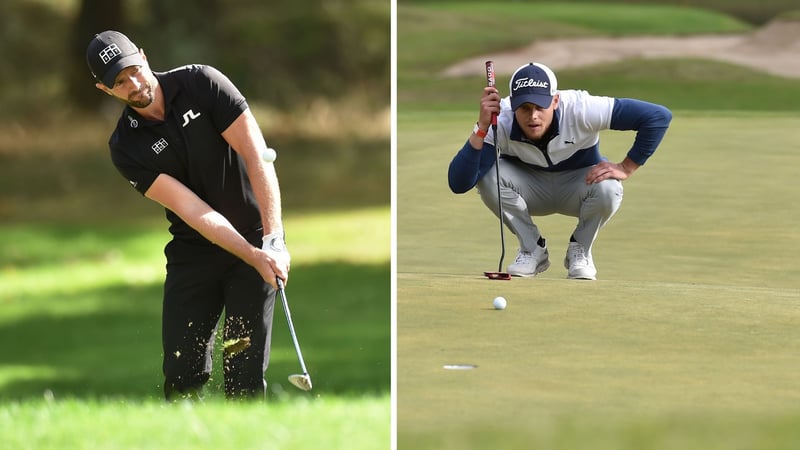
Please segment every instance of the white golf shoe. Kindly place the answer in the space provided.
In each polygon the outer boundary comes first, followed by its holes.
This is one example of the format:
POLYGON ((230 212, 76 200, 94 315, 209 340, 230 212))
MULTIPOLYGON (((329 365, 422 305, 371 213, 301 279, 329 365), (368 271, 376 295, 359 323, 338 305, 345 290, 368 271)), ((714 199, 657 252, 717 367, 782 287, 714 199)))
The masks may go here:
POLYGON ((587 255, 583 246, 576 242, 570 242, 567 251, 564 263, 565 268, 568 270, 568 279, 575 279, 596 280, 596 276, 597 272, 590 255, 587 255))
POLYGON ((514 262, 508 266, 508 273, 513 276, 524 277, 531 277, 546 270, 550 267, 549 254, 545 244, 544 248, 537 246, 533 252, 529 252, 519 249, 517 256, 514 262))

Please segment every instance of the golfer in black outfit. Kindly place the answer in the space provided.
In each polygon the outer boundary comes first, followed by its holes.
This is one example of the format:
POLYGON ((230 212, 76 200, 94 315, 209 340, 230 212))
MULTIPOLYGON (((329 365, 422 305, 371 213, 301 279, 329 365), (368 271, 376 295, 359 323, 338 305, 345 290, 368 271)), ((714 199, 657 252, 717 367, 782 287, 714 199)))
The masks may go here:
POLYGON ((95 87, 127 104, 109 141, 113 164, 138 192, 164 206, 173 238, 166 247, 167 267, 162 318, 164 390, 167 399, 199 396, 212 371, 212 352, 216 327, 223 310, 225 314, 223 337, 226 342, 238 340, 237 352, 223 354, 225 392, 228 397, 264 397, 266 390, 264 375, 268 365, 277 277, 287 281, 290 257, 284 244, 279 184, 272 164, 261 159, 268 148, 244 97, 224 74, 209 66, 191 65, 158 74, 151 71, 144 53, 124 35, 115 31, 106 31, 95 36, 87 48, 87 63, 97 82, 95 87))

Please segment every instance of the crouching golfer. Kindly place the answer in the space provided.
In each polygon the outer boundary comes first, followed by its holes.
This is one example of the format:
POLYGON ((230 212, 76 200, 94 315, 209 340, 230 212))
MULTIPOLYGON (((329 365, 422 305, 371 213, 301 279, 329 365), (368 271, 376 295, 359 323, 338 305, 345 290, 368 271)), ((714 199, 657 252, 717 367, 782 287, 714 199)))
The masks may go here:
POLYGON ((600 230, 620 207, 623 194, 622 180, 629 178, 654 152, 661 141, 671 121, 671 112, 663 106, 632 99, 595 96, 580 90, 557 90, 556 76, 547 66, 530 62, 518 68, 510 79, 510 97, 501 98, 495 87, 484 88, 477 122, 472 134, 450 163, 448 176, 450 189, 455 193, 464 193, 476 186, 484 203, 495 215, 499 215, 498 201, 502 201, 503 223, 518 237, 519 249, 515 261, 507 267, 512 276, 530 277, 546 270, 550 265, 546 242, 531 217, 560 214, 578 218, 577 225, 570 236, 564 264, 569 278, 595 280, 597 271, 592 257, 592 246, 600 230), (633 144, 621 163, 610 162, 599 152, 599 131, 608 129, 637 131, 633 144), (498 200, 497 179, 494 168, 496 148, 499 148, 500 198, 498 200), (490 130, 492 114, 498 114, 497 137, 490 130))
POLYGON ((166 399, 199 396, 212 371, 212 351, 218 321, 225 310, 224 341, 236 342, 235 350, 223 354, 225 394, 229 397, 264 397, 267 388, 264 373, 268 366, 277 278, 287 281, 290 258, 283 239, 279 184, 272 164, 263 161, 260 155, 268 148, 244 97, 224 74, 209 66, 191 65, 160 73, 151 71, 145 54, 122 33, 107 30, 95 36, 88 45, 86 58, 99 90, 127 104, 109 141, 112 163, 139 193, 165 207, 173 238, 165 247, 167 262, 162 321, 164 392, 166 399))

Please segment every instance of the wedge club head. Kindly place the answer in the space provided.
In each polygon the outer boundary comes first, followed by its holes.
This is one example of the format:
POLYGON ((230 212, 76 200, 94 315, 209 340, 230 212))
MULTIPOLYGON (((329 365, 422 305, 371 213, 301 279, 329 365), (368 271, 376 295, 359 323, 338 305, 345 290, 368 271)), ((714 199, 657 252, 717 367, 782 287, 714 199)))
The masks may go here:
POLYGON ((312 383, 309 374, 293 374, 288 377, 288 381, 298 388, 304 391, 310 391, 312 388, 312 383))

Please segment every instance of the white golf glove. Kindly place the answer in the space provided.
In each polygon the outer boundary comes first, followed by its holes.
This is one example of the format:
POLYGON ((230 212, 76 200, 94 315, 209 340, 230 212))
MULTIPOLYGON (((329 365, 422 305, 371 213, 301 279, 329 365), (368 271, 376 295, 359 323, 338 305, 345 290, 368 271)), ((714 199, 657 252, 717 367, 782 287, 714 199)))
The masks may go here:
POLYGON ((283 231, 277 231, 264 236, 262 239, 262 250, 266 251, 272 259, 273 259, 279 264, 285 264, 287 271, 289 267, 291 258, 285 243, 283 231))

